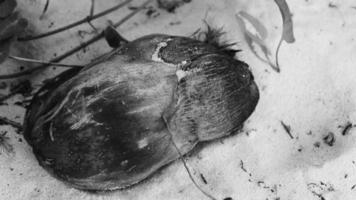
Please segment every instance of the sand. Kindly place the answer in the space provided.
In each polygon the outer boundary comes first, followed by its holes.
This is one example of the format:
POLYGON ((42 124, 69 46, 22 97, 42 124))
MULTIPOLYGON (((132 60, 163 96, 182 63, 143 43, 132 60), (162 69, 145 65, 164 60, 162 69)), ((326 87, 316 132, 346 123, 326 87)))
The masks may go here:
MULTIPOLYGON (((356 198, 356 129, 352 127, 346 132, 342 130, 350 123, 356 125, 356 53, 356 2, 351 0, 337 1, 311 0, 300 1, 292 0, 288 1, 294 22, 295 43, 282 45, 280 55, 281 72, 277 73, 258 59, 249 49, 235 18, 236 13, 243 10, 256 17, 266 26, 268 33, 266 44, 274 52, 282 31, 281 18, 278 8, 272 0, 194 0, 170 13, 159 9, 153 3, 154 14, 142 12, 116 30, 129 40, 151 33, 162 33, 188 36, 199 28, 204 27, 203 19, 213 26, 225 28, 227 41, 237 42, 237 47, 243 50, 237 56, 250 65, 261 93, 261 98, 255 111, 238 134, 204 145, 185 159, 199 185, 218 199, 251 200, 320 200, 351 200, 356 198), (282 121, 289 130, 289 135, 283 126, 282 121)), ((0 132, 7 131, 8 141, 13 147, 13 153, 1 153, 0 158, 0 200, 62 199, 71 200, 81 200, 98 199, 102 200, 181 199, 207 199, 193 184, 179 160, 164 168, 147 180, 130 189, 102 194, 92 194, 73 189, 52 177, 39 166, 31 150, 19 132, 11 126, 1 125, 0 132)), ((88 14, 90 7, 90 0, 72 0, 51 1, 47 13, 41 17, 45 1, 33 0, 18 0, 20 13, 30 21, 30 29, 35 33, 48 31, 84 17, 88 14)), ((53 36, 30 42, 16 44, 10 54, 25 57, 48 60, 93 36, 96 32, 89 26, 85 24, 75 28, 53 36)), ((75 64, 86 64, 93 58, 111 50, 103 40, 61 62, 75 64)), ((21 123, 26 109, 14 103, 24 100, 23 95, 16 95, 0 106, 0 115, 21 123)), ((63 69, 51 67, 44 71, 37 72, 30 77, 6 81, 7 84, 30 78, 33 88, 38 89, 42 80, 57 74, 63 69)), ((130 11, 126 8, 92 22, 99 30, 107 25, 107 20, 117 21, 130 11)), ((9 60, 1 64, 0 74, 17 71, 21 64, 27 68, 35 66, 9 60)), ((116 4, 118 0, 96 1, 95 11, 98 12, 116 4)), ((130 4, 136 6, 143 1, 137 0, 130 4)), ((2 94, 8 93, 8 89, 1 89, 2 94)))

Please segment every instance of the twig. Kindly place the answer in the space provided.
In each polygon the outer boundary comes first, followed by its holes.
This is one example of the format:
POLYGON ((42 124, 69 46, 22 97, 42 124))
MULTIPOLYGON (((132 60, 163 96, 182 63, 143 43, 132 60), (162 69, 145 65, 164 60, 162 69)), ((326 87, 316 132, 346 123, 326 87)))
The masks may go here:
POLYGON ((294 139, 293 135, 291 133, 291 128, 288 124, 287 126, 283 121, 280 121, 281 124, 284 129, 291 139, 294 139))
POLYGON ((200 176, 202 180, 204 183, 204 184, 208 184, 207 180, 206 179, 203 174, 200 174, 200 176))
POLYGON ((39 60, 27 58, 25 58, 14 56, 9 55, 8 58, 10 58, 14 60, 19 61, 34 63, 40 64, 51 65, 63 67, 85 67, 81 65, 76 65, 66 64, 51 62, 39 60))
MULTIPOLYGON (((97 35, 85 42, 72 49, 65 53, 49 61, 51 63, 60 61, 77 52, 95 42, 103 38, 104 36, 104 32, 101 32, 101 33, 97 35)), ((44 64, 46 65, 41 65, 33 68, 16 73, 4 75, 0 75, 0 80, 3 79, 8 79, 15 78, 33 73, 34 72, 45 68, 49 66, 48 64, 44 64)), ((125 17, 121 20, 113 25, 116 28, 123 24, 125 22, 136 14, 141 10, 148 4, 154 0, 147 0, 146 2, 141 5, 138 9, 132 12, 125 17)))
POLYGON ((350 122, 348 122, 345 126, 342 131, 342 134, 343 136, 348 135, 349 131, 353 128, 353 124, 350 122))
MULTIPOLYGON (((95 0, 91 0, 91 5, 89 15, 90 19, 91 18, 93 17, 94 13, 95 0)), ((92 21, 88 21, 88 23, 93 29, 97 34, 98 30, 91 22, 92 21)))
POLYGON ((20 130, 24 129, 23 128, 21 124, 8 119, 4 117, 1 117, 0 115, 0 125, 5 125, 3 124, 7 125, 10 125, 20 130))
POLYGON ((95 0, 91 0, 91 5, 90 12, 89 16, 92 17, 94 14, 95 0))
POLYGON ((50 0, 46 0, 46 3, 42 12, 42 16, 45 14, 48 9, 50 0))
POLYGON ((88 16, 78 21, 63 27, 61 27, 52 31, 51 31, 34 36, 30 36, 20 37, 19 36, 18 41, 26 41, 39 39, 41 38, 55 34, 69 29, 84 23, 89 22, 96 19, 108 14, 126 5, 132 1, 133 0, 126 0, 126 1, 115 6, 111 8, 92 16, 88 16))
POLYGON ((249 172, 245 169, 244 164, 244 163, 241 159, 240 162, 240 167, 244 172, 248 173, 249 172))
POLYGON ((198 184, 193 177, 193 176, 190 171, 185 161, 183 156, 175 142, 174 142, 172 133, 171 132, 169 129, 167 119, 163 116, 162 118, 166 125, 167 131, 169 133, 170 139, 179 156, 180 161, 181 160, 186 171, 187 172, 190 179, 198 190, 200 191, 206 196, 212 200, 217 200, 217 199, 202 189, 198 184))

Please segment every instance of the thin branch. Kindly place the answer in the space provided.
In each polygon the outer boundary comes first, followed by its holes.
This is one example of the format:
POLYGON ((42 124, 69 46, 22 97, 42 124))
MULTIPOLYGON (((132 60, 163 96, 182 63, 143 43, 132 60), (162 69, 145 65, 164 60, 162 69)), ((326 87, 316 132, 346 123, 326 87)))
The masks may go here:
MULTIPOLYGON (((95 0, 91 0, 91 5, 90 9, 89 16, 90 17, 92 18, 94 14, 95 0)), ((88 23, 93 29, 97 34, 98 30, 91 22, 92 21, 88 21, 88 23)))
POLYGON ((342 134, 343 136, 348 135, 349 131, 354 127, 352 123, 350 122, 348 122, 345 126, 342 131, 342 134))
POLYGON ((286 133, 288 134, 291 139, 294 139, 293 135, 291 133, 291 127, 283 122, 284 121, 280 121, 281 124, 286 133))
POLYGON ((27 58, 25 58, 14 56, 9 55, 8 58, 18 61, 20 61, 34 63, 48 65, 58 66, 63 67, 85 67, 81 65, 76 65, 66 64, 51 62, 39 60, 27 58))
MULTIPOLYGON (((57 62, 58 62, 68 57, 84 48, 101 39, 104 37, 104 32, 101 32, 101 33, 95 36, 87 41, 83 43, 63 54, 49 61, 50 63, 57 62)), ((15 78, 33 73, 34 72, 45 68, 49 66, 51 66, 47 64, 44 64, 24 71, 11 74, 4 75, 0 75, 0 80, 3 79, 8 79, 15 78)), ((136 10, 132 12, 125 17, 121 20, 113 25, 116 28, 123 24, 124 23, 129 19, 139 12, 141 10, 148 4, 154 0, 149 0, 144 3, 136 10)))
POLYGON ((108 14, 126 5, 132 1, 133 0, 126 0, 126 1, 115 6, 102 12, 92 16, 88 16, 84 18, 83 19, 68 25, 45 33, 34 36, 30 36, 20 37, 19 36, 18 41, 27 41, 39 39, 44 37, 52 35, 69 29, 87 22, 89 22, 96 19, 108 14))
POLYGON ((212 200, 217 200, 217 199, 202 189, 198 184, 193 177, 193 176, 190 171, 190 170, 187 165, 182 154, 173 139, 173 136, 169 128, 167 119, 163 116, 162 118, 166 125, 167 131, 169 133, 170 139, 173 145, 179 156, 180 161, 181 160, 186 171, 187 172, 190 179, 198 190, 204 194, 207 197, 212 200))
POLYGON ((95 1, 96 0, 91 0, 91 5, 90 12, 89 16, 92 17, 93 17, 94 13, 95 1))
POLYGON ((46 0, 46 1, 42 14, 42 16, 45 14, 48 9, 50 0, 46 0))

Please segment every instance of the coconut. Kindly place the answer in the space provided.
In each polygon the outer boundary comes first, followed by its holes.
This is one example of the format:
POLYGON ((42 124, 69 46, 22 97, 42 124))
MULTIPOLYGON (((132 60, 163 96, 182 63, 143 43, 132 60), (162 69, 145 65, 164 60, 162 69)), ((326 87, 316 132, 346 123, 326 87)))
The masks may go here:
POLYGON ((44 85, 35 95, 25 117, 24 135, 27 141, 32 147, 40 165, 57 178, 78 189, 91 190, 109 190, 126 188, 143 180, 162 167, 191 151, 199 142, 212 140, 235 133, 255 109, 259 98, 259 93, 252 74, 247 64, 235 58, 236 50, 229 47, 233 46, 219 41, 220 32, 209 28, 207 32, 197 35, 192 38, 159 34, 145 36, 122 45, 102 61, 81 69, 72 69, 61 74, 44 85))

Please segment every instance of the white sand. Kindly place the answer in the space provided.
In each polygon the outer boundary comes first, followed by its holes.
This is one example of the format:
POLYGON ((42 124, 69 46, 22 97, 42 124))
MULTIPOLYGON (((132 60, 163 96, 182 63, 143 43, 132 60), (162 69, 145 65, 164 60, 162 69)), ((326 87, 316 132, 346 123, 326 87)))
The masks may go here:
MULTIPOLYGON (((238 42, 238 47, 244 50, 238 57, 250 65, 261 92, 261 98, 255 112, 249 119, 241 133, 209 144, 188 158, 187 162, 201 186, 219 199, 230 198, 242 200, 302 200, 314 199, 337 200, 356 200, 356 189, 351 189, 356 183, 356 129, 351 129, 346 137, 341 135, 342 127, 348 122, 356 123, 356 40, 356 9, 351 7, 356 5, 354 0, 333 1, 337 8, 329 8, 329 1, 319 0, 289 0, 289 5, 294 19, 296 43, 292 44, 283 44, 280 54, 281 73, 277 74, 253 55, 246 45, 234 16, 239 10, 243 10, 260 19, 267 28, 269 33, 267 44, 271 49, 275 49, 281 33, 281 17, 277 7, 272 0, 195 0, 176 10, 174 15, 161 10, 157 18, 148 18, 143 12, 118 29, 128 40, 151 33, 164 33, 178 35, 189 35, 203 25, 202 20, 207 15, 207 21, 214 26, 223 26, 230 41, 238 42), (334 146, 328 146, 322 139, 331 132, 336 136, 334 146), (291 127, 292 140, 280 124, 281 120, 291 127), (199 175, 204 175, 208 183, 204 184, 199 175), (178 21, 182 23, 173 26, 169 23, 178 21), (316 147, 315 142, 320 142, 320 147, 316 147)), ((0 200, 61 199, 100 199, 131 200, 152 199, 207 199, 193 185, 187 175, 181 162, 175 162, 157 173, 150 179, 128 190, 114 192, 107 194, 91 194, 72 189, 53 178, 39 166, 26 142, 18 140, 21 136, 8 126, 0 126, 0 131, 7 130, 15 151, 14 155, 0 155, 0 200)), ((88 15, 90 0, 71 0, 51 1, 47 13, 43 19, 39 20, 45 1, 33 0, 18 0, 24 16, 32 22, 31 27, 36 32, 46 32, 50 24, 54 23, 52 29, 88 15)), ((83 34, 83 38, 78 36, 78 30, 91 31, 93 30, 87 24, 54 36, 27 43, 19 43, 10 54, 48 60, 87 39, 94 34, 83 34)), ((78 64, 86 63, 92 58, 109 50, 104 40, 62 62, 78 64)), ((18 95, 8 101, 10 106, 0 106, 0 115, 22 122, 25 109, 12 104, 23 97, 18 95)), ((116 21, 130 11, 123 9, 92 23, 99 28, 105 27, 107 18, 116 21)), ((33 86, 38 88, 38 82, 56 74, 60 71, 49 69, 33 76, 33 86)), ((11 60, 1 64, 0 75, 11 72, 20 65, 11 60)), ((97 1, 96 11, 102 10, 115 4, 118 0, 97 1)), ((138 5, 138 0, 131 5, 138 5)))

